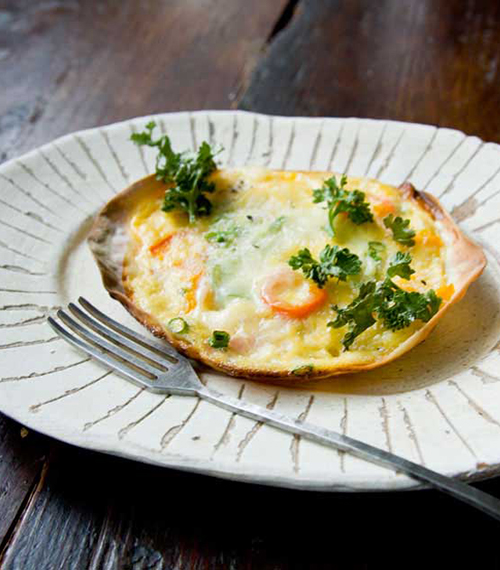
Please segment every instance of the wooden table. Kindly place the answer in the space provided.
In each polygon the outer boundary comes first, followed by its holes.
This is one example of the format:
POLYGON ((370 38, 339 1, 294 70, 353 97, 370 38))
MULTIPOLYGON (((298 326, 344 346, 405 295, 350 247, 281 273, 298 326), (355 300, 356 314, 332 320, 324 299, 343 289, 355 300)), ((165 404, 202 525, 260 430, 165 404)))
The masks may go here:
MULTIPOLYGON (((239 108, 277 114, 368 117, 423 122, 460 129, 490 141, 500 142, 500 1, 479 0, 0 0, 0 161, 7 160, 67 132, 141 115, 176 110, 239 108)), ((260 487, 160 469, 76 449, 32 432, 0 415, 0 569, 221 569, 267 569, 411 567, 450 568, 473 556, 473 567, 498 565, 498 523, 433 491, 386 494, 325 494, 260 487)), ((500 497, 500 481, 490 480, 477 486, 500 497)))

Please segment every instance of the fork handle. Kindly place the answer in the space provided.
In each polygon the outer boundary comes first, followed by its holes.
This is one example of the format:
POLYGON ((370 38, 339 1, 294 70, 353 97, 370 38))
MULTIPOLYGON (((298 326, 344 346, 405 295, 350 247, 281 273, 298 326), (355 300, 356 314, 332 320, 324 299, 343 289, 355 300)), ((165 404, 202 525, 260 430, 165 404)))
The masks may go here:
POLYGON ((229 411, 272 426, 293 434, 300 435, 306 439, 344 451, 366 460, 404 473, 412 478, 430 485, 482 511, 500 521, 500 500, 465 483, 440 474, 418 464, 381 449, 328 429, 292 418, 275 411, 241 400, 233 398, 207 388, 202 388, 198 393, 199 397, 229 411))

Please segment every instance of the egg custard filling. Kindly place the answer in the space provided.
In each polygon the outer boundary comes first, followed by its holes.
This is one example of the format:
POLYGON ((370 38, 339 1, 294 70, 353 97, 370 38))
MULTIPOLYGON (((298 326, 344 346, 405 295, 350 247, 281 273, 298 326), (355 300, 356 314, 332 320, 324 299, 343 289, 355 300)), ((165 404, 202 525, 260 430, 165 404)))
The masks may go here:
POLYGON ((168 136, 154 142, 150 135, 134 142, 160 147, 156 175, 143 179, 113 199, 99 215, 89 240, 110 294, 121 301, 136 318, 183 353, 230 374, 249 377, 319 377, 372 368, 394 359, 425 339, 449 305, 458 300, 486 265, 482 250, 465 237, 435 199, 407 184, 396 188, 371 179, 342 176, 331 172, 291 172, 253 168, 217 169, 207 143, 200 147, 196 161, 172 152, 168 136))
POLYGON ((401 330, 388 330, 380 320, 358 336, 347 351, 342 344, 347 327, 328 327, 336 315, 331 306, 346 307, 358 296, 361 284, 369 280, 381 281, 397 252, 411 251, 411 279, 394 276, 394 282, 405 291, 427 292, 434 289, 441 298, 450 298, 454 287, 447 282, 442 240, 437 225, 429 214, 411 202, 401 201, 397 190, 374 181, 350 178, 345 189, 362 191, 373 212, 373 222, 357 225, 344 215, 339 216, 334 237, 330 235, 324 204, 312 202, 313 191, 321 187, 327 175, 320 173, 296 173, 249 169, 216 171, 211 178, 217 189, 212 197, 213 212, 190 224, 183 213, 165 213, 161 209, 165 188, 157 188, 137 203, 131 213, 129 227, 130 240, 124 263, 124 282, 127 293, 142 311, 152 315, 167 330, 172 319, 184 319, 183 332, 170 331, 188 343, 193 343, 202 354, 212 354, 219 360, 239 367, 289 371, 308 366, 321 369, 332 364, 371 363, 407 340, 423 323, 417 320, 401 330), (289 261, 306 247, 317 260, 326 244, 350 251, 361 261, 360 271, 342 280, 333 276, 322 287, 289 265, 289 261), (397 244, 382 221, 388 213, 408 219, 415 234, 415 245, 410 248, 397 244), (209 341, 215 330, 227 332, 230 339, 223 352, 210 346, 209 341))

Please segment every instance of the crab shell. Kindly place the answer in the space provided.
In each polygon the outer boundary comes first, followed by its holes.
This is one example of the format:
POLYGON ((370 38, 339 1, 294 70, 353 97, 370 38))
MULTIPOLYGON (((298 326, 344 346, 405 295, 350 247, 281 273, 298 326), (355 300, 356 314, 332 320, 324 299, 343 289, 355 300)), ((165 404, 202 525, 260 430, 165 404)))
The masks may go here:
MULTIPOLYGON (((137 200, 164 185, 152 175, 136 182, 110 200, 98 214, 88 239, 88 243, 100 270, 104 286, 112 297, 122 303, 133 316, 156 336, 166 340, 181 353, 229 375, 263 380, 284 379, 300 381, 363 371, 379 367, 392 361, 407 352, 426 338, 451 306, 464 296, 470 284, 479 277, 486 265, 486 258, 481 248, 465 236, 437 199, 429 194, 415 189, 411 184, 406 182, 398 188, 402 200, 411 200, 420 208, 426 210, 440 226, 440 234, 446 247, 446 273, 448 281, 454 285, 454 293, 447 303, 442 304, 435 316, 393 350, 376 361, 357 365, 340 364, 315 368, 305 376, 296 376, 292 370, 280 370, 272 371, 231 365, 216 356, 201 354, 197 347, 174 335, 157 321, 154 316, 141 310, 126 293, 123 281, 124 260, 129 240, 127 226, 131 209, 137 200)), ((334 174, 329 172, 319 173, 327 178, 334 174)))

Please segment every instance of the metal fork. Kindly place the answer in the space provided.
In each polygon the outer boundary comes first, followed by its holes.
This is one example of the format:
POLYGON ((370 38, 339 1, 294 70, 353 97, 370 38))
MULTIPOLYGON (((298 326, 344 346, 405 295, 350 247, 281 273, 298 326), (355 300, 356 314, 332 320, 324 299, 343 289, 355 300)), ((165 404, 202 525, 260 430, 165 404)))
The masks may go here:
POLYGON ((500 500, 460 481, 442 475, 427 468, 386 451, 338 433, 241 400, 235 399, 204 386, 199 379, 188 359, 181 355, 169 345, 151 340, 108 317, 81 296, 78 300, 82 308, 70 302, 67 312, 59 310, 57 314, 59 321, 49 316, 48 322, 59 335, 74 346, 90 355, 134 383, 157 393, 199 397, 225 409, 321 444, 327 445, 405 474, 416 480, 426 483, 475 507, 500 521, 500 500))

